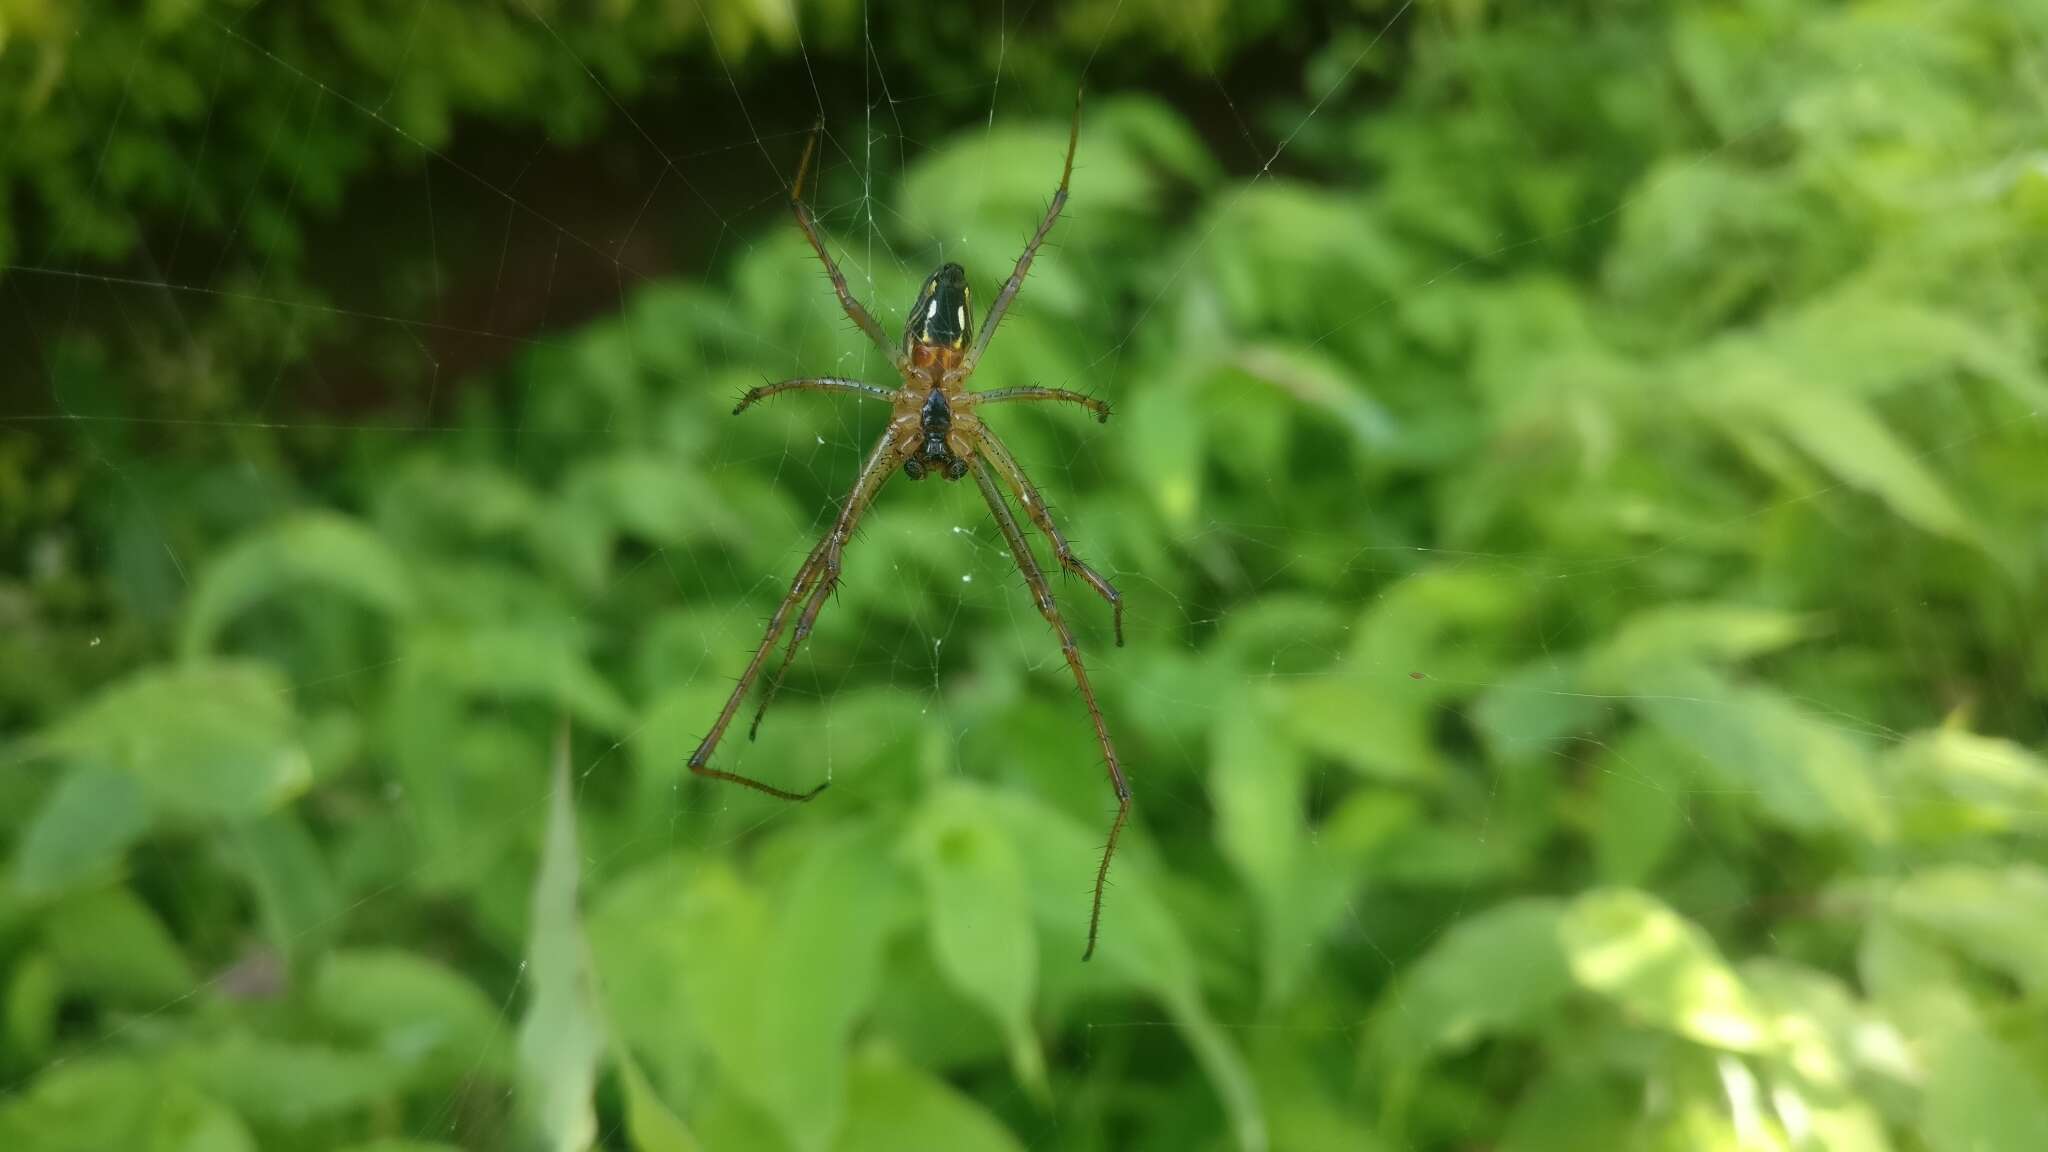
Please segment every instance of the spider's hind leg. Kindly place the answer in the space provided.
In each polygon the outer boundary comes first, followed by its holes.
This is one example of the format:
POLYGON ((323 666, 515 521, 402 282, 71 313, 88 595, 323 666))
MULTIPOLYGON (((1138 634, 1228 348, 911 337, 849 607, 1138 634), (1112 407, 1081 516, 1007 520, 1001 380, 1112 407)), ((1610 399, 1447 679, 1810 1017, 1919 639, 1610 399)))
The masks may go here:
POLYGON ((1083 959, 1088 959, 1095 949, 1109 868, 1120 836, 1126 824, 1133 797, 1079 653, 1078 644, 1058 608, 1044 576, 989 467, 977 456, 973 461, 972 472, 1042 615, 1052 627, 1089 715, 1118 804, 1097 871, 1083 959))
POLYGON ((817 590, 836 581, 840 555, 860 516, 904 457, 896 442, 903 429, 900 421, 892 424, 869 455, 830 532, 813 550, 769 621, 766 632, 709 732, 687 762, 693 774, 736 783, 785 800, 806 801, 824 789, 824 783, 806 792, 791 792, 738 774, 710 768, 709 763, 737 711, 800 601, 806 601, 790 654, 808 631, 823 601, 817 590))

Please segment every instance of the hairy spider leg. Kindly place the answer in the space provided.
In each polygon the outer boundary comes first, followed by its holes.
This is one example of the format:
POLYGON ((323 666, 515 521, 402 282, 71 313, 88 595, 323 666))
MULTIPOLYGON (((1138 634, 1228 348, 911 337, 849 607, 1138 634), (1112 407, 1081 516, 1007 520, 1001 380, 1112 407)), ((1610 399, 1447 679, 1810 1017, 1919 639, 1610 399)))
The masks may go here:
POLYGON ((814 250, 824 264, 833 287, 846 313, 876 344, 893 363, 900 366, 902 358, 873 316, 850 291, 845 279, 818 232, 809 210, 802 198, 802 191, 815 149, 824 129, 824 121, 820 118, 802 156, 796 178, 791 189, 791 204, 799 224, 814 250))
POLYGON ((1077 143, 1081 111, 1081 92, 1077 90, 1070 131, 1070 137, 1060 183, 1040 224, 1021 255, 1011 275, 992 304, 971 352, 966 356, 956 373, 956 378, 964 378, 971 374, 1011 302, 1018 293, 1039 248, 1055 223, 1068 197, 1069 185, 1077 143))
POLYGON ((894 401, 897 391, 850 379, 831 377, 793 379, 754 387, 748 390, 735 405, 733 414, 738 415, 757 402, 783 392, 802 391, 848 393, 867 398, 894 401))
POLYGON ((866 460, 832 528, 812 552, 768 623, 765 635, 711 729, 688 761, 691 773, 739 784, 792 802, 808 800, 825 788, 829 780, 804 793, 788 791, 739 774, 708 768, 711 757, 787 622, 794 606, 822 578, 836 581, 842 550, 860 516, 902 460, 903 454, 897 444, 908 424, 901 418, 892 422, 866 460))
POLYGON ((1059 611, 1045 577, 1006 502, 994 475, 978 451, 969 465, 1039 609, 1057 635, 1065 659, 1075 679, 1090 716, 1118 805, 1097 871, 1083 960, 1092 957, 1097 937, 1108 870, 1131 806, 1131 793, 1081 659, 1075 638, 1059 611))
POLYGON ((1058 562, 1064 569, 1086 582, 1112 607, 1115 644, 1120 647, 1124 645, 1122 597, 1113 584, 1076 556, 1046 507, 1042 496, 1026 475, 1006 446, 984 423, 977 433, 977 448, 994 464, 1031 520, 1048 539, 1058 562))
POLYGON ((1019 386, 968 393, 962 400, 974 406, 1015 401, 1055 400, 1078 404, 1095 414, 1099 423, 1106 423, 1112 414, 1110 406, 1100 399, 1070 390, 1037 386, 1019 386))
POLYGON ((748 737, 750 742, 755 739, 766 712, 776 697, 800 646, 811 632, 818 614, 838 582, 837 564, 828 573, 822 565, 813 568, 809 575, 812 581, 809 598, 788 641, 782 658, 771 675, 749 728, 748 737))

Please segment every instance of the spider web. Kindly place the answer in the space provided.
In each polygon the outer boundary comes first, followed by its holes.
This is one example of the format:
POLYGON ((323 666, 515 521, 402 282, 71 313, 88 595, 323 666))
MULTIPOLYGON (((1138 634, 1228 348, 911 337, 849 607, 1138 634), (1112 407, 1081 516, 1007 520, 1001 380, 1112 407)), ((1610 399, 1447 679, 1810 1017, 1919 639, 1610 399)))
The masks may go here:
MULTIPOLYGON (((712 363, 777 377, 833 374, 888 383, 887 360, 855 339, 786 213, 787 186, 814 117, 826 124, 811 203, 854 292, 891 332, 916 281, 975 237, 934 235, 899 211, 896 192, 969 124, 919 126, 924 105, 959 93, 923 90, 887 65, 865 8, 856 56, 813 49, 798 19, 784 66, 797 95, 765 103, 706 15, 701 50, 723 83, 723 98, 686 124, 662 120, 611 89, 579 51, 562 9, 515 4, 601 95, 608 130, 565 160, 552 137, 428 145, 386 112, 394 93, 331 88, 315 58, 274 53, 229 18, 215 19, 218 52, 295 78, 305 127, 335 116, 371 123, 394 159, 373 218, 345 222, 408 236, 431 280, 391 303, 277 290, 261 242, 238 230, 227 248, 256 254, 255 277, 218 278, 190 253, 143 243, 130 272, 43 259, 30 242, 10 266, 10 328, 24 332, 31 385, 0 421, 74 431, 144 523, 170 523, 163 497, 124 473, 114 444, 153 418, 108 412, 59 385, 70 337, 98 325, 182 331, 177 379, 202 378, 218 309, 271 311, 325 332, 372 333, 377 362, 335 364, 301 346, 280 348, 250 417, 182 421, 172 431, 185 446, 212 444, 280 507, 303 496, 247 433, 282 431, 319 441, 325 460, 392 459, 392 441, 468 452, 475 378, 501 376, 509 458, 545 475, 555 434, 533 415, 582 384, 602 398, 608 370, 729 399, 754 377, 679 374, 630 338, 599 342, 588 333, 613 318, 658 315, 645 301, 677 286, 744 297, 768 267, 811 285, 812 303, 772 324, 737 308, 710 308, 712 363), (340 373, 375 379, 390 392, 363 399, 340 373)), ((1356 544, 1335 583, 1358 594, 1348 620, 1272 646, 1262 669, 1229 669, 1207 698, 1108 642, 1107 608, 1044 563, 1081 645, 1137 793, 1131 833, 1111 874, 1156 877, 1188 867, 1147 840, 1145 822, 1212 811, 1211 752, 1165 725, 1130 719, 1216 699, 1255 699, 1332 676, 1374 697, 1446 692, 1431 739, 1526 739, 1560 775, 1587 770, 1636 783, 1679 817, 1681 854, 1732 858, 1751 832, 1697 814, 1712 788, 1643 761, 1656 748, 1552 731, 1545 710, 1581 705, 1678 709, 1702 756, 1750 737, 1732 682, 1647 684, 1596 693, 1566 675, 1576 658, 1550 638, 1583 636, 1604 606, 1552 599, 1556 586, 1608 589, 1631 573, 1658 588, 1661 563, 1686 545, 1799 504, 1855 501, 1857 485, 1825 474, 1790 494, 1752 498, 1737 514, 1629 551, 1570 557, 1387 543, 1400 512, 1364 495, 1348 520, 1301 528, 1283 477, 1266 484, 1267 511, 1204 521, 1175 561, 1216 571, 1200 597, 1139 564, 1105 519, 1063 524, 1079 552, 1123 591, 1130 632, 1200 653, 1254 601, 1295 591, 1286 573, 1312 544, 1356 544), (1552 672, 1483 673, 1485 641, 1449 637, 1383 653, 1365 647, 1375 602, 1400 604, 1399 583, 1421 571, 1482 587, 1543 591, 1532 631, 1552 672), (1133 746, 1185 767, 1153 771, 1133 746)), ((1110 801, 1059 653, 972 485, 896 482, 885 488, 848 553, 848 581, 905 584, 893 612, 848 612, 844 596, 827 605, 811 650, 796 660, 757 745, 744 738, 756 694, 741 709, 713 763, 735 772, 833 783, 821 805, 910 803, 901 779, 873 776, 876 684, 915 689, 923 731, 905 752, 940 777, 1002 781, 972 726, 979 694, 1045 696, 1046 739, 1068 749, 1106 830, 1110 801)), ((1153 380, 1134 354, 1214 246, 1244 224, 1243 213, 1419 20, 1447 18, 1410 0, 1361 19, 1304 98, 1264 118, 1215 73, 1204 96, 1236 180, 1137 299, 1112 299, 1090 286, 1112 280, 1097 251, 1062 242, 1091 214, 1091 131, 1118 94, 1091 83, 1070 203, 990 353, 1030 337, 1035 289, 1070 284, 1082 313, 1115 316, 1122 334, 1091 349, 1077 370, 1029 380, 1109 398, 1120 412, 1105 428, 1066 411, 992 416, 1057 512, 1068 494, 1131 481, 1130 431, 1153 380)), ((708 476, 754 477, 797 498, 733 511, 773 561, 756 565, 735 548, 655 543, 606 571, 589 596, 654 579, 681 605, 715 604, 684 631, 698 650, 666 668, 652 702, 621 731, 577 737, 578 806, 648 803, 614 780, 651 731, 700 734, 759 634, 760 621, 823 530, 887 413, 844 398, 797 395, 748 413, 776 433, 692 433, 708 476)), ((657 846, 629 838, 584 844, 585 871, 664 850, 715 855, 817 815, 690 783, 677 757, 657 846)), ((1297 949, 1367 957, 1390 978, 1481 910, 1482 869, 1421 936, 1383 926, 1398 896, 1364 883, 1329 896, 1337 916, 1297 949)), ((1648 191, 1617 183, 1602 208, 1351 302, 1307 344, 1312 350, 1379 323, 1444 286, 1482 277, 1492 259, 1610 224, 1648 191)), ((1004 66, 1032 11, 975 15, 996 50, 981 137, 1047 142, 1030 161, 1053 190, 1066 108, 1032 102, 1004 66)), ((1076 1084, 1127 1076, 1125 1036, 1186 1033, 1187 1015, 1110 997, 1080 1000, 1076 1084)), ((123 1050, 198 1001, 256 978, 238 961, 69 1052, 68 1061, 123 1050)), ((1925 708, 1856 715, 1802 699, 1804 731, 1900 750, 1928 723, 1925 708)), ((1522 787, 1505 772, 1484 773, 1447 837, 1485 858, 1522 787)), ((1247 1050, 1267 1034, 1365 1036, 1368 1019, 1319 1017, 1226 1015, 1217 1033, 1247 1050)), ((1359 788, 1399 787, 1325 755, 1305 757, 1303 807, 1320 818, 1359 788)), ((326 935, 372 919, 417 873, 381 886, 304 931, 326 935)), ((2030 410, 1912 455, 1915 464, 1952 460, 2039 414, 2030 410)), ((533 995, 524 960, 493 997, 500 1027, 514 1030, 533 995)), ((508 777, 513 812, 537 828, 549 813, 546 778, 508 777)), ((453 1138, 474 1086, 461 1083, 416 1137, 453 1138)), ((366 713, 386 662, 292 683, 296 692, 362 680, 366 713)), ((1061 1147, 1071 1099, 1055 1099, 1021 1141, 1061 1147)), ((1213 1118, 1253 1145, 1275 1118, 1239 1103, 1213 1118)), ((166 529, 156 539, 182 590, 201 579, 185 545, 166 529)), ((1083 79, 1119 45, 1119 4, 1078 66, 1083 79)), ((1782 121, 1775 106, 1692 164, 1703 165, 1782 121)), ((1103 914, 1106 950, 1134 929, 1115 885, 1103 914)), ((1694 892, 1686 912, 1740 915, 1758 902, 1739 893, 1721 908, 1694 892)), ((1072 916, 1083 918, 1093 855, 1073 861, 1072 916)), ((574 631, 581 609, 542 606, 528 624, 574 631)), ((1311 853, 1337 851, 1322 820, 1305 817, 1299 831, 1311 853)), ((967 202, 998 193, 985 170, 967 172, 967 202)), ((2024 713, 2029 689, 2016 679, 1988 686, 2024 713)), ((969 269, 984 301, 1008 264, 969 269)), ((1410 989, 1392 980, 1382 1013, 1406 1014, 1410 989)), ((380 803, 402 815, 416 800, 395 783, 380 803)), ((1071 998, 1073 978, 1048 971, 1041 979, 1071 998)), ((622 437, 647 412, 612 412, 622 437)), ((1036 217, 1014 221, 1019 245, 1036 217)))

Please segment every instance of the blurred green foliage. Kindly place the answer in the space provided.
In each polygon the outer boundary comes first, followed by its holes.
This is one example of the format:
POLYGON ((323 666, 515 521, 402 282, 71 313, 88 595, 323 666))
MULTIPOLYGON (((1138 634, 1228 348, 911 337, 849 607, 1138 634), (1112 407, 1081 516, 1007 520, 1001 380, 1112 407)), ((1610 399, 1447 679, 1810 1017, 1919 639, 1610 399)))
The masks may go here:
POLYGON ((1138 795, 1094 963, 1077 962, 1109 793, 1063 667, 972 490, 936 483, 886 489, 760 742, 728 739, 720 761, 790 786, 837 785, 798 809, 681 771, 881 418, 844 398, 786 397, 734 421, 732 398, 760 379, 830 371, 886 380, 787 224, 735 246, 710 277, 632 280, 615 310, 467 380, 393 418, 268 406, 263 389, 322 345, 295 325, 326 291, 294 240, 360 180, 491 120, 636 139, 617 109, 682 59, 777 57, 853 41, 943 91, 959 132, 892 161, 829 164, 819 198, 858 288, 891 320, 943 246, 989 299, 1051 187, 1065 135, 1057 99, 987 121, 995 57, 918 51, 968 32, 1056 93, 1062 53, 1140 44, 1218 69, 1292 19, 1279 5, 1084 5, 999 38, 966 17, 897 24, 848 4, 67 5, 0 0, 0 195, 12 206, 11 291, 43 263, 125 276, 165 215, 290 265, 177 304, 184 376, 135 351, 136 317, 114 312, 43 330, 1 419, 0 749, 0 1146, 12 1149, 1022 1149, 2036 1149, 2048 1146, 2048 378, 2048 7, 2037 0, 1423 3, 1374 43, 1394 4, 1340 20, 1297 84, 1235 113, 1250 150, 1210 143, 1161 98, 1092 87, 1071 207, 976 380, 1092 388, 1117 419, 1017 407, 994 415, 1085 555, 1123 587, 1132 642, 1119 651, 1087 590, 1061 583, 1138 795), (205 387, 204 423, 147 423, 135 396, 205 387), (302 75, 320 75, 334 106, 281 135, 302 75))

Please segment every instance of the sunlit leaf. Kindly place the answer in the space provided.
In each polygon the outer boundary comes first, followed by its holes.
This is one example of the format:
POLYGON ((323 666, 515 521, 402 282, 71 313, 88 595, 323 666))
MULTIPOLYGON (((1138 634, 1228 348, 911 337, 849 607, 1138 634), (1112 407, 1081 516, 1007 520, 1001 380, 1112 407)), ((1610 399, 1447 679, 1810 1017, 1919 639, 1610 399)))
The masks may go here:
POLYGON ((1756 1050, 1767 1043, 1768 1032, 1747 991, 1719 955, 1705 932, 1643 892, 1625 889, 1594 891, 1576 899, 1563 914, 1559 930, 1571 975, 1580 986, 1606 998, 1634 1020, 1671 1031, 1710 1046, 1738 1051, 1756 1050))
POLYGON ((2048 871, 2021 863, 2000 870, 1953 866, 1911 874, 1893 889, 1887 909, 1894 915, 1951 944, 1975 960, 2003 972, 2036 997, 2048 990, 2048 871))
POLYGON ((2048 1096, 2037 1070, 2007 1046, 1983 1031, 1972 1028, 1953 1034, 1930 1055, 1930 1074, 1918 1127, 1932 1152, 2021 1152, 2048 1146, 2048 1096))

